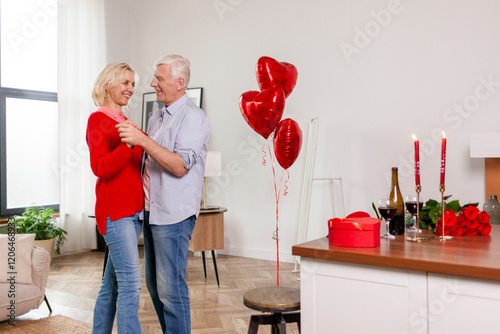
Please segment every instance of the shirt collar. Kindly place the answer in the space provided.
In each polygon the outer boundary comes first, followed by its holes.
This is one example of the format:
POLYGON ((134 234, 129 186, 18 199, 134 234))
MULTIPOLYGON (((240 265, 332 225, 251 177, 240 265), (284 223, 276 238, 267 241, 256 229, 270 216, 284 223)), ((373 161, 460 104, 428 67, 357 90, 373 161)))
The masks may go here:
POLYGON ((189 100, 189 98, 186 93, 184 95, 172 104, 167 108, 165 105, 163 108, 162 113, 168 112, 171 116, 173 114, 182 106, 189 100))
POLYGON ((120 123, 126 120, 128 118, 124 116, 125 115, 119 113, 113 109, 110 108, 106 106, 101 106, 98 110, 104 113, 109 117, 120 123))

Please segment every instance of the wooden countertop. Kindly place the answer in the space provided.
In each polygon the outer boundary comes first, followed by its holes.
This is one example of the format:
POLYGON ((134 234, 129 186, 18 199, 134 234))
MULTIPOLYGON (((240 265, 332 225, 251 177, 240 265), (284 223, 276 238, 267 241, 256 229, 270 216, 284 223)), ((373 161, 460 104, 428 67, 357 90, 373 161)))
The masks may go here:
POLYGON ((494 280, 500 280, 500 225, 492 225, 490 236, 456 237, 454 241, 441 242, 436 239, 426 242, 419 243, 406 241, 404 236, 397 236, 395 240, 381 239, 380 247, 370 248, 357 248, 337 247, 329 244, 327 237, 300 244, 292 247, 292 254, 300 256, 324 260, 345 262, 395 268, 471 277, 494 280))

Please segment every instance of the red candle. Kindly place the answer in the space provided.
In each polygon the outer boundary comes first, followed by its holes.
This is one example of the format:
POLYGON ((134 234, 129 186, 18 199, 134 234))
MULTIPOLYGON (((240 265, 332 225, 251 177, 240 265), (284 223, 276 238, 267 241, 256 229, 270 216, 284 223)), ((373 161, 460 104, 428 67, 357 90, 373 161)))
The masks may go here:
POLYGON ((415 178, 416 186, 420 186, 420 171, 419 152, 419 142, 415 135, 413 134, 412 133, 412 137, 414 141, 415 151, 415 178))
POLYGON ((443 130, 442 135, 443 133, 442 142, 441 162, 440 179, 440 185, 444 185, 445 176, 445 172, 446 154, 446 140, 445 133, 443 130))

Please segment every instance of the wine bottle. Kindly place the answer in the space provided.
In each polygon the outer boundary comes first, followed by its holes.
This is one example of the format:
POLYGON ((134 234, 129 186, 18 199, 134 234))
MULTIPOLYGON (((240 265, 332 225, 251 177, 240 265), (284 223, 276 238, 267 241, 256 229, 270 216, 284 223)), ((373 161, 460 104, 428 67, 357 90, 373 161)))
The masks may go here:
POLYGON ((397 203, 397 207, 396 212, 392 218, 389 225, 389 233, 395 235, 400 235, 404 234, 405 229, 404 218, 404 201, 402 195, 400 191, 398 179, 398 168, 393 166, 392 171, 392 175, 391 188, 390 193, 388 197, 397 203))

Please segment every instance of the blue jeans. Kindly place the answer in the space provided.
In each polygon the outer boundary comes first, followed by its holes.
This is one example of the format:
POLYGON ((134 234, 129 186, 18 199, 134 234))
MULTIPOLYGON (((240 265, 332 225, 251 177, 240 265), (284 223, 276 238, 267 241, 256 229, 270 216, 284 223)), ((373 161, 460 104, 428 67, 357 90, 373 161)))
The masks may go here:
POLYGON ((196 218, 192 216, 179 223, 168 225, 149 225, 149 212, 146 211, 144 223, 144 240, 146 284, 162 328, 163 333, 178 334, 189 334, 191 330, 190 304, 188 287, 186 281, 186 272, 188 256, 189 242, 194 229, 196 218))
POLYGON ((113 221, 107 218, 105 238, 109 251, 108 259, 103 279, 94 310, 93 327, 92 334, 111 333, 116 312, 118 334, 135 334, 141 332, 138 315, 139 300, 142 284, 142 278, 137 244, 141 229, 141 222, 138 218, 139 212, 134 215, 113 221))

